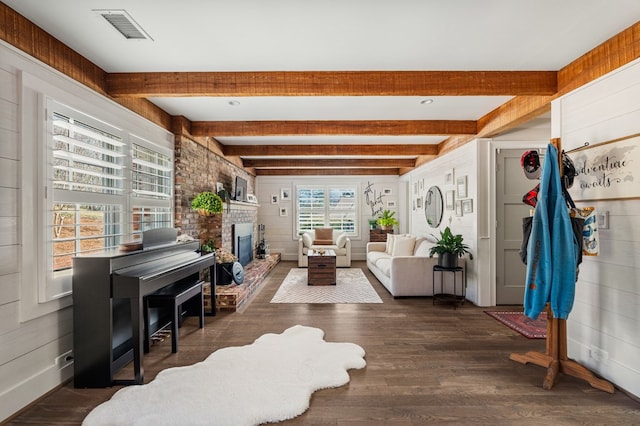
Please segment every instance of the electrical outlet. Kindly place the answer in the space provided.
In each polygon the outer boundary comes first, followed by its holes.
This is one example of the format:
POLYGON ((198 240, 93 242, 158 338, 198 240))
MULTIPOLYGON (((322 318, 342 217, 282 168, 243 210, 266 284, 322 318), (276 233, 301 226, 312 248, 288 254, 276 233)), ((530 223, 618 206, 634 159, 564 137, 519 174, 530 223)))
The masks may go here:
POLYGON ((59 370, 67 366, 72 363, 74 358, 72 349, 55 358, 55 363, 59 370))
POLYGON ((605 212, 601 212, 597 213, 597 225, 599 229, 608 229, 609 227, 609 213, 610 212, 606 211, 605 212))
POLYGON ((609 356, 608 352, 600 348, 596 347, 591 347, 589 351, 589 356, 595 360, 599 362, 605 362, 608 360, 608 356, 609 356))

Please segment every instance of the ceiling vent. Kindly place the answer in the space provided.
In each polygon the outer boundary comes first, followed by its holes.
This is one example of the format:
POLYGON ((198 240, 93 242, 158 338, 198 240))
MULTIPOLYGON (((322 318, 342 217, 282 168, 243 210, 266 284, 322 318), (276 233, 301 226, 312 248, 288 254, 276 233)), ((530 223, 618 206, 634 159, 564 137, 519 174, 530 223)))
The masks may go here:
POLYGON ((121 34, 128 40, 153 40, 131 16, 124 10, 120 9, 120 10, 115 9, 113 10, 93 10, 102 17, 121 34))

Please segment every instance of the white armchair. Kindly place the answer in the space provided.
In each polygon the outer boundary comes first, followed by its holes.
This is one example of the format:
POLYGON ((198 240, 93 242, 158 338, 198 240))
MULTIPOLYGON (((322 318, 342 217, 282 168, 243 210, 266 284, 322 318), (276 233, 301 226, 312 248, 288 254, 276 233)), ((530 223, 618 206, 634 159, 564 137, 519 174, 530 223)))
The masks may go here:
POLYGON ((317 230, 307 231, 301 235, 298 241, 298 267, 308 267, 308 258, 307 254, 309 250, 318 249, 333 250, 336 254, 336 267, 351 267, 351 242, 346 233, 328 228, 315 228, 317 230))

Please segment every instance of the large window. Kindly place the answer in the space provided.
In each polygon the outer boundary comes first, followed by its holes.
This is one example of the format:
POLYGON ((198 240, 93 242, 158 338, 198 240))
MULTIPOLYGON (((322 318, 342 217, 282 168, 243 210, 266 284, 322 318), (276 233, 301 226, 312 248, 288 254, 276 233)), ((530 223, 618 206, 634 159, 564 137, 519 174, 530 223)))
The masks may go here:
POLYGON ((43 156, 45 164, 44 182, 47 216, 43 221, 46 232, 45 251, 47 292, 41 299, 49 299, 62 296, 71 290, 72 261, 74 256, 116 248, 123 242, 139 238, 143 231, 161 227, 173 227, 172 185, 173 177, 173 152, 80 112, 50 100, 47 104, 47 149, 43 156))
POLYGON ((317 227, 329 227, 346 232, 349 235, 356 236, 358 231, 357 195, 358 191, 355 186, 327 185, 323 186, 297 186, 297 206, 296 213, 297 233, 300 234, 307 230, 311 230, 317 227))

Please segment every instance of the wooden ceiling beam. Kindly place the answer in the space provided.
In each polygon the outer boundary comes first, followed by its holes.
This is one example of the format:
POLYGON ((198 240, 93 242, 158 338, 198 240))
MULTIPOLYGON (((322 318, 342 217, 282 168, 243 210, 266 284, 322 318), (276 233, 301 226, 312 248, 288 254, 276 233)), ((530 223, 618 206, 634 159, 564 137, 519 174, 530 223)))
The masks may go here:
POLYGON ((549 95, 557 92, 557 73, 553 71, 281 71, 261 72, 161 72, 111 73, 107 75, 108 92, 111 96, 152 97, 226 96, 231 97, 266 96, 492 96, 549 95))
POLYGON ((347 175, 353 176, 356 175, 399 175, 399 168, 369 168, 337 169, 332 169, 256 169, 256 176, 324 176, 347 175))
POLYGON ((389 155, 400 156, 437 155, 438 145, 415 144, 404 144, 400 145, 223 145, 224 156, 256 157, 271 156, 281 157, 286 156, 391 156, 389 155))
POLYGON ((244 159, 242 164, 246 167, 261 168, 344 168, 348 167, 355 168, 397 168, 406 167, 410 168, 415 166, 415 159, 411 158, 395 158, 373 159, 355 159, 351 158, 321 159, 295 158, 297 159, 281 158, 276 159, 244 159))
POLYGON ((335 121, 327 120, 325 121, 193 121, 191 127, 192 135, 197 136, 210 136, 214 137, 233 136, 273 136, 296 135, 434 135, 467 134, 477 134, 476 122, 472 120, 467 121, 431 120, 379 120, 335 121))

